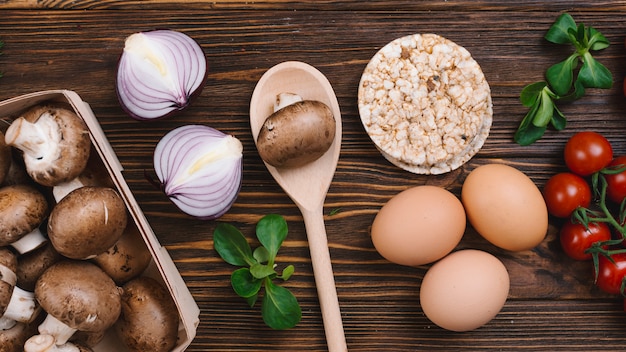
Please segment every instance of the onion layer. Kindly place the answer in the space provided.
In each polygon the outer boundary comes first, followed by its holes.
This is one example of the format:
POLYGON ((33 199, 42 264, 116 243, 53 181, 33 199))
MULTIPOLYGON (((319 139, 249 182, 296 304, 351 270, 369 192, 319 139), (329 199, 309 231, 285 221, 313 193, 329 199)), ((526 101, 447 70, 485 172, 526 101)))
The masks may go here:
POLYGON ((210 220, 220 217, 229 210, 237 197, 241 187, 243 166, 242 161, 242 155, 243 147, 240 141, 234 137, 210 127, 202 125, 187 125, 175 129, 166 134, 157 144, 154 154, 154 165, 156 174, 160 181, 162 190, 180 210, 189 215, 202 219, 210 220))
POLYGON ((192 97, 198 94, 202 90, 207 74, 207 61, 203 51, 199 44, 189 36, 180 32, 169 30, 156 30, 135 33, 126 38, 124 49, 118 64, 116 84, 116 89, 119 101, 126 112, 135 119, 144 120, 162 118, 187 107, 192 97))

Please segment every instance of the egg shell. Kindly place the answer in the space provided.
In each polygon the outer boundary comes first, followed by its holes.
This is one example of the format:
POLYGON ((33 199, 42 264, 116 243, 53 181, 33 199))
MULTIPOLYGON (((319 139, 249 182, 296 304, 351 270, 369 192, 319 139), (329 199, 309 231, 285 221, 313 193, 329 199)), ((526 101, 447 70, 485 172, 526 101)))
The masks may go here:
POLYGON ((501 310, 507 300, 510 286, 510 279, 506 268, 500 260, 487 252, 471 249, 465 249, 454 252, 437 262, 428 270, 423 279, 420 290, 420 304, 426 316, 435 324, 445 329, 460 332, 473 330, 486 324, 494 318, 501 310))
POLYGON ((467 177, 462 186, 461 198, 469 221, 472 226, 481 236, 494 245, 510 251, 519 251, 532 249, 544 240, 548 230, 548 213, 546 205, 540 190, 529 177, 514 167, 502 164, 487 164, 474 169, 467 177))
POLYGON ((452 251, 460 241, 464 233, 466 225, 466 218, 462 203, 454 194, 440 187, 427 185, 413 187, 405 190, 392 197, 380 210, 374 219, 371 230, 372 241, 377 251, 388 260, 395 263, 408 266, 416 266, 431 263, 443 257, 452 251))

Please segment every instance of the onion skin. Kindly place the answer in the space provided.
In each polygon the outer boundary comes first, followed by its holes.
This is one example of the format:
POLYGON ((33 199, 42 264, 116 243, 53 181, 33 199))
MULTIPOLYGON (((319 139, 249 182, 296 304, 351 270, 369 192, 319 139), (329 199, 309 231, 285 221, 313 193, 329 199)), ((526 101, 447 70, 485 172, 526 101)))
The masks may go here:
POLYGON ((166 134, 157 144, 154 154, 154 163, 155 171, 160 182, 160 188, 179 209, 189 215, 204 220, 214 220, 227 212, 235 201, 241 188, 243 172, 242 154, 243 148, 241 142, 233 136, 227 135, 213 128, 202 125, 186 125, 175 129, 166 134))
POLYGON ((186 34, 171 30, 154 30, 135 33, 126 38, 124 50, 121 55, 118 63, 116 81, 116 93, 121 106, 132 118, 142 121, 160 119, 176 113, 186 108, 194 97, 200 94, 207 79, 208 65, 204 52, 198 43, 186 34))

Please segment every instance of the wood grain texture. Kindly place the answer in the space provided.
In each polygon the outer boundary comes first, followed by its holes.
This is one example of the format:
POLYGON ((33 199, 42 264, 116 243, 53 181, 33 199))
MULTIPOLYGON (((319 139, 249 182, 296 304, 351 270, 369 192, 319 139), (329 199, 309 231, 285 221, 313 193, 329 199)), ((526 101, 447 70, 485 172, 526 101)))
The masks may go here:
POLYGON ((326 347, 302 218, 297 208, 275 183, 257 155, 248 124, 249 101, 256 82, 268 68, 285 60, 301 60, 315 66, 329 78, 337 94, 343 118, 343 142, 338 168, 325 204, 325 214, 338 209, 337 214, 325 218, 349 351, 547 351, 621 351, 626 341, 626 319, 620 298, 606 296, 593 287, 589 264, 572 262, 563 255, 557 240, 558 222, 553 220, 545 241, 532 251, 513 253, 495 249, 469 228, 459 248, 481 248, 500 257, 511 274, 511 295, 502 312, 489 325, 469 333, 451 333, 437 328, 422 314, 418 299, 420 280, 428 267, 408 268, 390 264, 376 253, 369 238, 369 227, 378 209, 397 192, 417 184, 442 185, 458 195, 465 176, 478 165, 495 162, 513 165, 528 174, 540 188, 553 173, 563 169, 560 153, 568 137, 580 130, 592 129, 603 133, 614 145, 616 154, 625 154, 626 103, 621 93, 622 78, 626 74, 623 21, 626 15, 625 1, 571 2, 567 1, 519 1, 514 4, 492 1, 383 1, 261 2, 25 1, 0 3, 0 38, 6 43, 0 58, 0 100, 43 89, 72 89, 90 104, 125 169, 124 176, 164 247, 168 249, 202 311, 197 336, 188 351, 323 351, 326 347), (436 32, 466 47, 482 66, 493 93, 494 121, 490 136, 480 153, 461 169, 439 176, 416 176, 390 165, 377 151, 360 125, 355 95, 362 70, 377 50, 396 37, 421 32, 436 32), (144 171, 152 171, 152 152, 159 139, 172 128, 193 123, 207 124, 239 138, 244 146, 244 181, 238 200, 221 221, 232 222, 251 238, 255 223, 266 213, 280 213, 288 220, 290 233, 277 261, 296 265, 296 273, 285 285, 295 292, 303 308, 303 321, 294 330, 275 332, 263 326, 258 308, 250 309, 233 293, 228 280, 233 268, 221 261, 213 249, 212 232, 217 222, 196 220, 182 214, 144 179, 144 171), (168 28, 185 32, 197 40, 207 54, 210 70, 205 89, 188 110, 167 120, 137 123, 124 114, 117 101, 114 88, 116 65, 126 35, 154 28, 168 28), (543 71, 567 52, 544 41, 542 36, 561 10, 572 10, 576 20, 594 26, 607 36, 612 45, 597 56, 615 75, 614 89, 590 91, 584 99, 563 107, 569 123, 564 132, 549 131, 539 143, 523 148, 512 142, 513 133, 526 111, 517 98, 524 85, 541 79, 543 71))

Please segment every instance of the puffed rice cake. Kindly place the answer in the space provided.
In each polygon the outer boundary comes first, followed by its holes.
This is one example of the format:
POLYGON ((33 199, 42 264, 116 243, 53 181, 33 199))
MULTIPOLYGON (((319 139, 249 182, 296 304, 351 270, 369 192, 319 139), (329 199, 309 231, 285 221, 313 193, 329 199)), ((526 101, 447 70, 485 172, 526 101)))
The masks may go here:
POLYGON ((393 40, 378 51, 366 66, 360 81, 358 92, 359 113, 366 132, 385 158, 393 164, 415 174, 440 174, 456 169, 468 161, 480 150, 489 134, 492 122, 492 104, 490 88, 480 67, 466 49, 447 39, 435 34, 414 34, 393 40))

